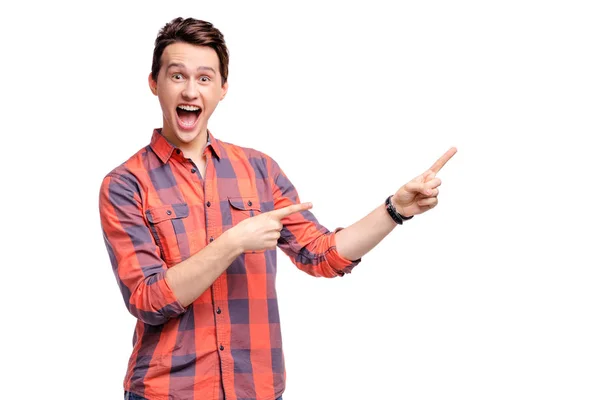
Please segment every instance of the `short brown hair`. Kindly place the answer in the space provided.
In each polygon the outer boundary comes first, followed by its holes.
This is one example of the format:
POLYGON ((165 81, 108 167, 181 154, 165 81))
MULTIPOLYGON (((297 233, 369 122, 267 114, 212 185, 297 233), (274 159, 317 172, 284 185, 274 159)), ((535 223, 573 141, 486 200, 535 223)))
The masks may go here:
POLYGON ((220 74, 222 78, 222 85, 227 81, 228 73, 229 54, 222 33, 209 22, 190 18, 185 19, 178 17, 167 23, 159 32, 155 42, 152 65, 152 79, 156 82, 161 66, 161 58, 165 48, 169 45, 178 42, 182 42, 195 45, 212 47, 218 55, 220 67, 220 74))

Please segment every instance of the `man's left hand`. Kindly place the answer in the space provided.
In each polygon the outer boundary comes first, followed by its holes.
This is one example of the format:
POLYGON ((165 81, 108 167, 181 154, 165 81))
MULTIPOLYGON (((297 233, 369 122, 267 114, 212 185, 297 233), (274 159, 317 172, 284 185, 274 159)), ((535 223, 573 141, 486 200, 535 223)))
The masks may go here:
POLYGON ((403 186, 394 194, 391 200, 393 205, 400 214, 407 217, 423 213, 435 207, 438 203, 439 186, 441 185, 441 180, 435 176, 441 169, 454 155, 458 150, 453 146, 426 171, 403 186))

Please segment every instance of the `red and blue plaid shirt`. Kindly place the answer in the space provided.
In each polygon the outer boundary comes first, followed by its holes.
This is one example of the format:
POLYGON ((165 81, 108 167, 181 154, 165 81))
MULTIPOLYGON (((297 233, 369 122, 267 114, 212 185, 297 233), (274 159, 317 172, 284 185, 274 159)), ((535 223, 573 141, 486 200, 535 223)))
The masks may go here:
MULTIPOLYGON (((181 305, 165 279, 167 269, 198 252, 229 228, 252 216, 300 202, 296 190, 275 161, 263 153, 216 140, 210 133, 203 153, 206 158, 206 170, 204 179, 193 163, 165 139, 160 130, 155 130, 150 144, 107 175, 101 184, 100 199, 101 224, 110 260, 127 308, 137 319, 133 341, 133 348, 124 382, 124 389, 150 399, 182 399, 273 400, 282 394, 285 384, 285 371, 275 283, 276 269, 276 251, 247 252, 239 256, 205 292, 186 308, 181 305)), ((335 234, 319 224, 311 212, 305 211, 285 218, 278 246, 303 271, 313 276, 336 277, 349 272, 359 261, 346 260, 336 251, 335 234)))

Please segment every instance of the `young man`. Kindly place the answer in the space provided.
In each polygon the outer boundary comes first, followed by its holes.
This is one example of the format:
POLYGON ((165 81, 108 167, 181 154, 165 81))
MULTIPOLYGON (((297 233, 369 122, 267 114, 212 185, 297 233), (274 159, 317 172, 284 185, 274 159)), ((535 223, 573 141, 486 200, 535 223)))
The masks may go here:
POLYGON ((427 171, 403 186, 367 216, 349 227, 332 232, 321 226, 310 211, 311 203, 300 203, 295 188, 274 160, 261 152, 227 143, 215 138, 207 127, 210 116, 227 93, 228 53, 222 34, 208 22, 177 18, 164 26, 156 39, 151 73, 148 78, 151 91, 158 97, 163 112, 163 128, 153 131, 151 143, 104 177, 100 193, 100 215, 107 250, 127 308, 137 319, 132 353, 124 382, 125 398, 170 399, 272 400, 281 398, 285 385, 285 373, 275 283, 277 246, 290 257, 297 267, 311 275, 325 277, 343 276, 359 263, 361 258, 403 221, 436 206, 440 180, 435 176, 456 151, 453 147, 427 171))

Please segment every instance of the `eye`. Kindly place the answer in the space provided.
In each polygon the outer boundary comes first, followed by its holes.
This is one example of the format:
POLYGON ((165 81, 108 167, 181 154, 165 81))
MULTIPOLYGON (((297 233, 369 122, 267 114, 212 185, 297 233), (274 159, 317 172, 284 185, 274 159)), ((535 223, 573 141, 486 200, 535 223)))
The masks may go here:
POLYGON ((181 80, 183 79, 183 75, 179 73, 172 74, 172 79, 178 81, 176 80, 181 80))
POLYGON ((210 80, 211 79, 207 76, 202 76, 200 79, 201 82, 209 82, 210 80))

